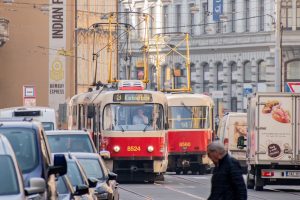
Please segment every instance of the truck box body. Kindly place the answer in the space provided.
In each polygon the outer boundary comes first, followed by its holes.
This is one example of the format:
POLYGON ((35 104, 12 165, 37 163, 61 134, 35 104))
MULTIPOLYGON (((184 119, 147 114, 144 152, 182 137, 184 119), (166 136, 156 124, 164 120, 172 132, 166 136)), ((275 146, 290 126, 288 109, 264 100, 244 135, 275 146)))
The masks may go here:
POLYGON ((248 99, 248 131, 247 142, 248 172, 250 187, 252 178, 257 184, 258 191, 265 185, 274 184, 300 184, 295 180, 300 178, 300 162, 299 149, 300 139, 299 135, 300 117, 300 94, 284 93, 257 93, 248 99))

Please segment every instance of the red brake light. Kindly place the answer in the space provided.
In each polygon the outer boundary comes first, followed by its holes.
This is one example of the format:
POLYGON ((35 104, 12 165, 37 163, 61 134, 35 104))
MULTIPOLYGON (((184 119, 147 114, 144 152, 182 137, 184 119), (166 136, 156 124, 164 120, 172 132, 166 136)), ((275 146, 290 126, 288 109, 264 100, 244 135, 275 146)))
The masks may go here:
POLYGON ((274 172, 272 171, 262 171, 261 174, 261 176, 266 177, 273 177, 274 176, 274 172))

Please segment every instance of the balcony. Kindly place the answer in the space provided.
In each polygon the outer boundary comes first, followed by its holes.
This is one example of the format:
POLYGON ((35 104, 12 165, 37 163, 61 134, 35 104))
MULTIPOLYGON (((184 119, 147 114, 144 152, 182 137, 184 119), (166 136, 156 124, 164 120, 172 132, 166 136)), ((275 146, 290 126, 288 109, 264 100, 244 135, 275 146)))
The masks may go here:
POLYGON ((9 20, 2 18, 0 18, 0 47, 2 47, 9 39, 9 33, 8 26, 9 20))

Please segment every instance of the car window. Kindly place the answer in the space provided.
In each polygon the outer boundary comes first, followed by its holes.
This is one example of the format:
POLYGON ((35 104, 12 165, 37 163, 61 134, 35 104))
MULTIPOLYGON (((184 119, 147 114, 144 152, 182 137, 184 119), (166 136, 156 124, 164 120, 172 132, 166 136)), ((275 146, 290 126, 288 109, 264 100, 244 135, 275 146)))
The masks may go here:
POLYGON ((90 139, 88 135, 77 135, 73 134, 71 135, 48 135, 48 140, 52 154, 53 153, 72 152, 84 152, 95 153, 90 139))
POLYGON ((13 148, 15 152, 16 157, 22 171, 22 173, 28 173, 34 170, 38 164, 39 159, 38 158, 37 142, 36 135, 33 129, 25 128, 1 128, 0 132, 7 137, 13 148))
POLYGON ((9 195, 18 194, 20 190, 19 189, 18 181, 16 172, 15 167, 12 160, 10 156, 6 155, 0 155, 0 195, 9 195))
POLYGON ((78 159, 85 172, 87 176, 87 177, 91 177, 103 180, 104 178, 103 171, 98 159, 92 159, 80 158, 78 159))
POLYGON ((62 177, 61 175, 60 178, 59 176, 56 182, 57 188, 59 194, 68 194, 69 192, 67 186, 62 177))
POLYGON ((76 162, 72 161, 69 161, 67 164, 67 175, 71 182, 73 186, 82 185, 84 184, 84 182, 78 166, 77 166, 76 162))
POLYGON ((54 123, 50 122, 42 122, 43 127, 45 131, 54 130, 54 123))

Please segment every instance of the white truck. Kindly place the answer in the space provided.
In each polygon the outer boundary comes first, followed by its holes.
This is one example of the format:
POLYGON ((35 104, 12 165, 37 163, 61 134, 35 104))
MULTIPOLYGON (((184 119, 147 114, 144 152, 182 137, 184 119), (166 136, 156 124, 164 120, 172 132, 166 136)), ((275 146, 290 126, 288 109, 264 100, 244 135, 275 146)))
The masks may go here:
POLYGON ((0 109, 0 118, 32 118, 39 121, 43 124, 44 130, 56 130, 57 128, 56 117, 56 113, 54 109, 53 108, 45 107, 29 107, 23 106, 21 107, 12 107, 8 108, 0 109))
POLYGON ((218 137, 220 141, 220 142, 224 144, 225 148, 231 156, 237 159, 241 165, 245 170, 244 169, 245 173, 247 169, 246 158, 246 149, 244 148, 240 149, 237 147, 238 137, 243 136, 246 140, 247 136, 247 113, 230 112, 226 114, 225 114, 220 121, 218 129, 218 137))
POLYGON ((300 93, 296 94, 288 93, 257 93, 248 98, 248 124, 247 145, 244 145, 244 138, 240 137, 238 140, 238 146, 241 148, 246 147, 247 151, 247 161, 248 165, 247 184, 248 189, 263 190, 264 185, 300 185, 300 136, 300 93))

